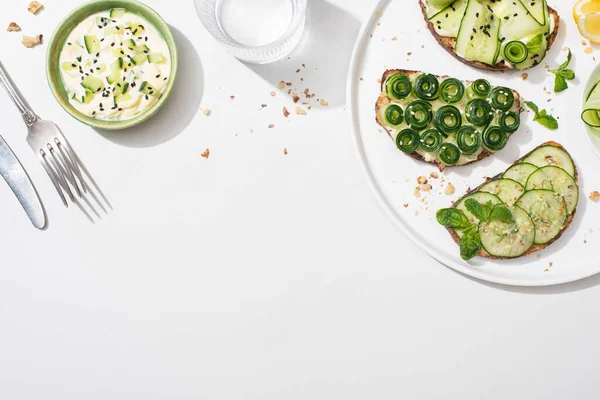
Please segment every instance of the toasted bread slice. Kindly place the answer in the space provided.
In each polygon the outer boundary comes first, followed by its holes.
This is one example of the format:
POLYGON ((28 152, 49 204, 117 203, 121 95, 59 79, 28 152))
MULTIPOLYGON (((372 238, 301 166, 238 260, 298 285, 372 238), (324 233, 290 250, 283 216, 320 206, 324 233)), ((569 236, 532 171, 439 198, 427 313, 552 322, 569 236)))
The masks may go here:
MULTIPOLYGON (((381 119, 381 114, 380 110, 392 102, 390 99, 385 93, 385 83, 388 77, 398 73, 402 73, 405 74, 411 78, 423 72, 418 71, 401 69, 392 69, 384 71, 381 81, 381 93, 376 103, 375 109, 376 113, 376 121, 388 134, 393 140, 392 132, 381 119)), ((413 158, 425 162, 436 164, 441 172, 447 167, 447 166, 438 160, 426 161, 422 155, 415 151, 415 152, 407 154, 413 158)), ((457 165, 458 167, 471 164, 486 158, 493 154, 484 149, 483 150, 477 157, 477 158, 465 164, 457 165)), ((518 109, 519 113, 522 112, 522 108, 520 98, 520 94, 516 91, 511 89, 514 95, 516 108, 518 109)), ((440 80, 448 78, 445 74, 444 76, 435 76, 440 80)), ((473 81, 462 81, 466 86, 470 85, 473 81)))
MULTIPOLYGON (((444 48, 453 56, 465 64, 475 67, 488 70, 499 71, 505 71, 515 69, 510 66, 505 64, 503 60, 494 65, 491 65, 476 61, 469 61, 464 59, 457 54, 455 50, 456 42, 456 38, 444 36, 438 34, 433 23, 427 18, 427 7, 426 0, 419 0, 419 3, 428 28, 438 43, 444 48)), ((560 18, 558 12, 554 9, 548 6, 548 12, 549 18, 554 18, 554 28, 548 37, 548 43, 547 52, 552 47, 558 34, 560 23, 560 18)))
MULTIPOLYGON (((565 223, 559 234, 549 242, 543 245, 533 244, 526 253, 517 258, 523 257, 544 249, 559 239, 568 228, 574 219, 576 212, 576 207, 565 222, 565 223)), ((538 148, 549 145, 554 146, 566 151, 566 149, 559 143, 553 141, 549 141, 541 144, 511 165, 517 164, 521 162, 538 148)), ((456 201, 453 206, 454 208, 464 198, 479 190, 482 186, 491 180, 497 179, 501 177, 503 173, 501 173, 489 179, 474 189, 469 190, 467 193, 456 201)), ((494 259, 503 259, 505 258, 492 256, 482 248, 478 255, 485 258, 494 259)), ((460 239, 452 228, 446 228, 456 243, 460 245, 460 239)), ((576 167, 573 178, 577 184, 578 182, 578 173, 576 167)))

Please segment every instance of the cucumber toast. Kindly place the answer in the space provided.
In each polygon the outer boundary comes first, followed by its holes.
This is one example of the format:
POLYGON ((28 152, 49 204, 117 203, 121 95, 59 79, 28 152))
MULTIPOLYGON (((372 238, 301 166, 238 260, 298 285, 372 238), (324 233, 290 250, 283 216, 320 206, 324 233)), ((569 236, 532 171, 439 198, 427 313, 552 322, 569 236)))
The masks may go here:
POLYGON ((505 147, 510 137, 520 126, 521 105, 519 92, 500 86, 494 87, 486 79, 479 79, 473 82, 460 80, 446 76, 437 76, 422 72, 399 69, 385 71, 382 78, 381 93, 376 104, 376 120, 386 131, 395 142, 399 150, 416 159, 438 165, 440 171, 449 166, 457 166, 470 164, 485 158, 505 147))
POLYGON ((459 246, 462 258, 469 259, 477 255, 487 258, 504 259, 521 257, 542 250, 560 238, 574 219, 579 196, 578 175, 574 162, 563 146, 553 141, 544 143, 517 161, 505 171, 465 194, 450 208, 439 210, 437 214, 437 221, 445 227, 459 246))
POLYGON ((429 29, 439 44, 460 61, 478 68, 503 71, 513 69, 523 70, 540 64, 555 41, 559 29, 560 19, 557 11, 547 5, 546 0, 418 0, 429 29))

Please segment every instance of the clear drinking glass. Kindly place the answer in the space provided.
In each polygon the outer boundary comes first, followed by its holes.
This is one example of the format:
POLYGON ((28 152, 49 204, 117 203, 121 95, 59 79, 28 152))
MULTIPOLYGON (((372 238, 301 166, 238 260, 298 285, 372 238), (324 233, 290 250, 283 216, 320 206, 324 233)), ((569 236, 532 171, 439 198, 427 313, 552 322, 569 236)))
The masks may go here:
POLYGON ((283 58, 291 52, 301 39, 305 25, 306 4, 308 0, 195 0, 196 9, 201 21, 207 30, 235 57, 243 61, 260 64, 273 62, 283 58))

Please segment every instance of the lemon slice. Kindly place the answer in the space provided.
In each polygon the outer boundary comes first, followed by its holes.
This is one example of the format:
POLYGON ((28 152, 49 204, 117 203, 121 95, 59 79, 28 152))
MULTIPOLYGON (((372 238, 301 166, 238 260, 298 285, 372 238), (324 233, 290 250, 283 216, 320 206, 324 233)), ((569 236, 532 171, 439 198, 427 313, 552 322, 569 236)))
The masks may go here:
POLYGON ((575 21, 582 36, 593 42, 600 43, 600 0, 581 0, 576 3, 573 9, 573 14, 575 21))

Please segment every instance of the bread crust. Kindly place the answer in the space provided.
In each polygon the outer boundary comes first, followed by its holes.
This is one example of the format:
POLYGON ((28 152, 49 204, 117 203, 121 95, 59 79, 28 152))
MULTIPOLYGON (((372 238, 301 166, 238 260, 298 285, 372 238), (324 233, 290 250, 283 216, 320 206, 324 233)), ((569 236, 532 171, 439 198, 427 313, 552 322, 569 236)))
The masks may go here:
MULTIPOLYGON (((384 72, 381 79, 381 93, 375 105, 376 117, 377 122, 392 138, 392 132, 386 127, 384 122, 380 118, 380 110, 387 105, 390 104, 390 99, 385 94, 385 82, 387 78, 398 73, 403 73, 410 77, 423 73, 419 71, 400 69, 391 69, 384 72)), ((418 152, 406 153, 411 157, 417 160, 438 165, 439 171, 443 171, 446 167, 459 167, 472 164, 489 157, 492 153, 491 153, 484 149, 478 156, 476 159, 464 164, 453 166, 448 166, 442 163, 438 160, 428 161, 423 158, 418 152)), ((523 111, 521 104, 520 94, 516 90, 510 89, 513 93, 519 114, 523 111)), ((439 80, 448 78, 449 76, 445 75, 441 76, 435 75, 439 80)), ((467 85, 472 84, 472 81, 462 81, 467 85)))
MULTIPOLYGON (((434 24, 427 17, 427 11, 426 0, 419 0, 420 7, 428 28, 438 43, 454 57, 460 61, 468 65, 482 69, 493 71, 506 71, 514 69, 513 67, 506 65, 502 60, 495 65, 491 65, 476 61, 468 61, 458 55, 455 50, 456 38, 453 38, 439 35, 436 30, 434 24)), ((549 16, 553 17, 555 21, 555 26, 548 38, 548 46, 547 50, 549 51, 554 43, 558 34, 560 23, 560 17, 557 11, 549 6, 548 7, 549 16)), ((537 64, 529 68, 537 66, 537 64)))
MULTIPOLYGON (((535 244, 525 253, 517 258, 523 257, 542 250, 549 246, 560 238, 570 225, 574 219, 577 208, 575 208, 565 222, 564 226, 556 237, 546 244, 540 245, 535 244)), ((559 143, 553 141, 549 141, 541 144, 512 164, 513 165, 520 163, 533 152, 541 147, 550 145, 560 148, 566 152, 566 149, 559 143)), ((455 202, 452 208, 455 208, 461 200, 477 191, 485 184, 491 180, 497 179, 501 177, 503 173, 501 173, 491 178, 474 189, 469 190, 469 191, 455 202)), ((488 253, 482 248, 478 255, 485 258, 492 259, 512 259, 510 258, 493 256, 488 253)), ((446 228, 456 243, 460 246, 460 239, 457 235, 454 230, 450 228, 446 228)), ((578 172, 575 165, 574 181, 578 184, 578 172)))

